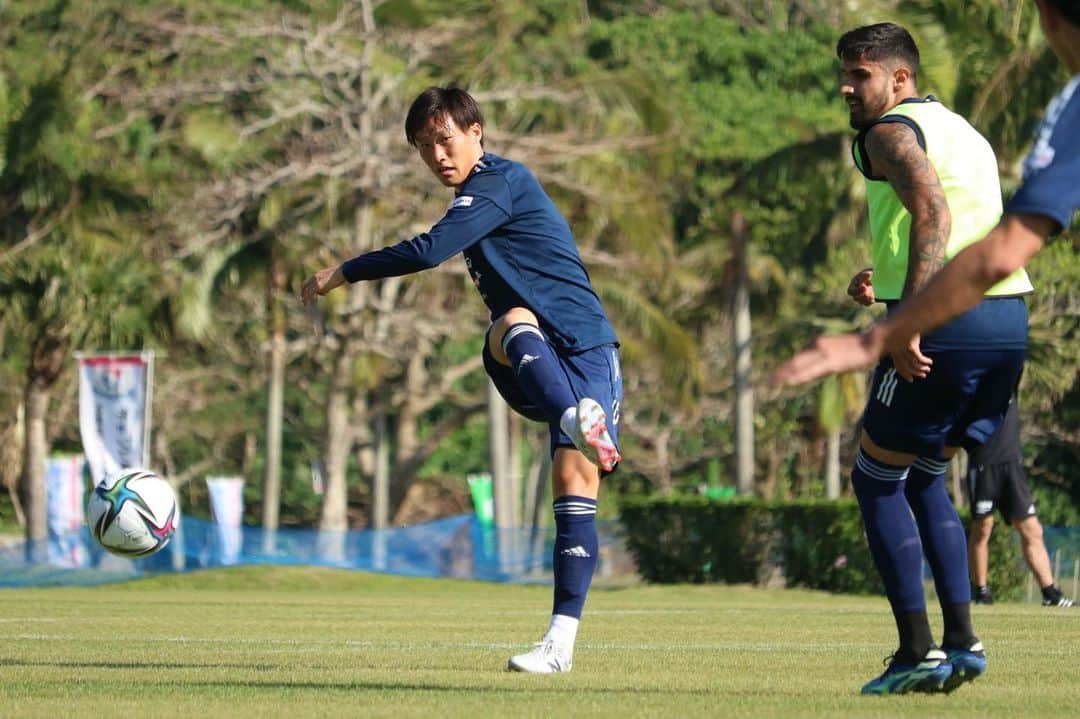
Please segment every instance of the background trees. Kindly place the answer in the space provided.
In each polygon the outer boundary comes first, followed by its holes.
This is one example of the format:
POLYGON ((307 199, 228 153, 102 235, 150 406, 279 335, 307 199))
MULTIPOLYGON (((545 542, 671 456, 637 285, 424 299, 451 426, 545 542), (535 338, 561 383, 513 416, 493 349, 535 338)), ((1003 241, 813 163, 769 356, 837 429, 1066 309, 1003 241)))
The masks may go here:
MULTIPOLYGON (((1043 46, 1030 4, 1011 0, 827 3, 523 1, 362 0, 316 3, 276 2, 73 3, 32 0, 0 6, 0 342, 0 425, 9 487, 20 463, 31 534, 40 526, 40 458, 50 447, 77 450, 73 351, 157 347, 153 461, 179 484, 191 511, 205 511, 203 474, 245 475, 252 521, 343 527, 421 518, 430 497, 462 496, 466 473, 488 470, 485 382, 477 361, 486 315, 458 260, 416 277, 358 285, 306 310, 295 301, 298 284, 311 270, 424 230, 441 215, 448 198, 403 141, 402 120, 409 101, 428 84, 461 83, 479 98, 488 118, 488 149, 529 164, 571 222, 586 262, 623 341, 627 398, 622 427, 628 460, 608 488, 686 490, 733 483, 732 218, 740 212, 747 224, 746 274, 753 313, 755 492, 768 496, 814 496, 843 490, 823 481, 845 463, 862 384, 856 376, 780 395, 762 383, 772 365, 822 328, 846 329, 871 319, 842 294, 849 277, 867 261, 861 186, 850 166, 846 117, 835 97, 834 41, 842 28, 889 17, 910 25, 925 54, 921 85, 969 117, 996 145, 1006 186, 1013 187, 1029 130, 1063 77, 1043 46)), ((1067 469, 1078 461, 1077 284, 1080 266, 1066 236, 1029 268, 1041 292, 1032 299, 1032 357, 1024 386, 1025 430, 1037 478, 1061 496, 1080 492, 1067 469)), ((512 471, 535 478, 542 467, 541 429, 512 422, 512 471)))

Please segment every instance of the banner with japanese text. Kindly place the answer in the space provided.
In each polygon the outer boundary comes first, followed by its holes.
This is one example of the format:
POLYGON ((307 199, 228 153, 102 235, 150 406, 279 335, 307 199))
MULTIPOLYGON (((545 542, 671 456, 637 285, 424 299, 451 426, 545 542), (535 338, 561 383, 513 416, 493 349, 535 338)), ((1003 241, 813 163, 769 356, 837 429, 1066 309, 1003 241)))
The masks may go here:
POLYGON ((153 353, 118 355, 82 355, 78 357, 80 386, 79 395, 80 429, 85 454, 95 487, 106 476, 122 469, 144 466, 148 458, 150 393, 152 384, 153 353))

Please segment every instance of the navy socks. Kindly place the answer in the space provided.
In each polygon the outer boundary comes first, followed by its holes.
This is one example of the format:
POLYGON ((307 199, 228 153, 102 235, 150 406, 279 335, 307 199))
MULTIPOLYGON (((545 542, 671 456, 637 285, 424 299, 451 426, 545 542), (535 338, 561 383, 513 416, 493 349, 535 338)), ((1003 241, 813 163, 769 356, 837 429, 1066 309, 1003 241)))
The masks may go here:
MULTIPOLYGON (((597 503, 595 499, 566 494, 553 501, 556 532, 553 554, 554 594, 551 636, 561 635, 571 646, 597 563, 599 545, 595 519, 597 503), (574 624, 572 630, 559 624, 574 624)), ((527 322, 511 325, 503 339, 502 347, 510 361, 518 386, 534 405, 551 421, 557 423, 568 408, 576 407, 578 402, 555 352, 539 329, 527 322)))
POLYGON ((875 460, 860 449, 852 473, 852 484, 860 506, 871 552, 886 589, 900 635, 900 655, 905 662, 921 660, 932 643, 927 619, 922 574, 924 552, 932 570, 944 620, 943 647, 964 649, 977 641, 971 624, 966 535, 953 504, 945 488, 944 477, 948 461, 919 458, 908 468, 889 465, 875 460))
POLYGON ((904 481, 909 469, 879 462, 859 449, 852 473, 852 485, 860 506, 870 550, 895 613, 925 611, 925 595, 922 583, 923 554, 921 540, 904 493, 904 481))
POLYGON ((967 541, 965 530, 945 487, 945 475, 949 462, 943 459, 917 458, 911 467, 904 491, 919 528, 926 557, 932 571, 944 618, 944 646, 951 648, 966 648, 976 641, 970 619, 971 590, 969 580, 967 541))
POLYGON ((571 495, 565 495, 553 501, 556 530, 556 535, 553 553, 554 587, 554 597, 553 614, 580 618, 591 580, 597 564, 598 540, 595 519, 597 503, 594 499, 571 495))
POLYGON ((904 663, 920 660, 930 648, 932 640, 926 613, 925 594, 922 582, 923 554, 918 529, 903 490, 909 468, 890 465, 875 460, 860 449, 852 473, 852 485, 860 506, 870 550, 885 587, 896 621, 901 643, 899 654, 904 663))
POLYGON ((503 337, 502 346, 510 361, 518 385, 524 393, 544 414, 550 420, 557 423, 567 408, 577 406, 578 402, 572 392, 567 378, 551 346, 538 328, 528 323, 519 323, 511 326, 503 337))

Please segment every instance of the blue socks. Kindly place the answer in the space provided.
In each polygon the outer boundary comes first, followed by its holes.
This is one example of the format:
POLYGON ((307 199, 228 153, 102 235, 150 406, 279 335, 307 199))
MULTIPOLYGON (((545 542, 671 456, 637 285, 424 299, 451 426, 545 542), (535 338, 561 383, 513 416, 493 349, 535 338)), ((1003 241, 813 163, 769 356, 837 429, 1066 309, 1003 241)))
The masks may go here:
MULTIPOLYGON (((572 495, 565 495, 553 500, 556 532, 553 554, 554 594, 552 623, 547 635, 572 646, 585 601, 597 563, 599 545, 595 519, 597 503, 595 499, 572 495)), ((554 351, 539 328, 527 323, 511 325, 503 338, 502 347, 510 361, 518 386, 530 401, 556 426, 566 410, 578 404, 565 373, 554 351)))
POLYGON ((909 471, 907 467, 889 465, 873 459, 860 448, 852 472, 852 485, 859 504, 871 553, 884 584, 896 623, 900 644, 895 661, 913 665, 921 661, 933 643, 931 631, 926 611, 925 594, 922 582, 923 556, 919 532, 904 492, 904 484, 909 471))
POLYGON ((872 458, 860 448, 852 472, 852 485, 860 507, 871 553, 886 588, 886 592, 895 614, 926 611, 925 594, 922 582, 923 554, 919 532, 904 492, 904 484, 909 468, 884 464, 872 458))
POLYGON ((967 543, 966 533, 955 508, 946 490, 944 478, 949 461, 918 458, 911 467, 905 490, 908 502, 917 521, 926 556, 934 576, 936 589, 943 603, 971 602, 968 566, 967 543))
POLYGON ((533 404, 551 421, 557 423, 567 408, 577 406, 578 401, 573 394, 566 376, 553 349, 537 326, 526 323, 519 323, 511 326, 506 333, 502 342, 503 349, 510 360, 517 384, 533 404))
POLYGON ((976 641, 970 619, 971 590, 969 580, 967 541, 965 530, 945 487, 945 474, 949 464, 948 460, 919 457, 912 465, 906 484, 905 493, 919 528, 927 560, 931 568, 944 619, 944 646, 950 648, 966 648, 976 641))
POLYGON ((906 662, 917 661, 929 649, 931 642, 922 577, 924 549, 933 574, 945 625, 943 645, 948 648, 966 648, 975 642, 970 616, 970 588, 968 576, 966 534, 945 488, 944 477, 949 461, 917 458, 910 468, 890 465, 874 460, 860 448, 852 473, 852 485, 859 503, 871 552, 886 589, 900 635, 900 653, 906 662))
POLYGON ((595 519, 597 503, 594 499, 571 495, 565 495, 554 500, 553 505, 556 528, 556 535, 553 553, 554 589, 553 615, 560 615, 579 619, 597 562, 598 540, 595 519))

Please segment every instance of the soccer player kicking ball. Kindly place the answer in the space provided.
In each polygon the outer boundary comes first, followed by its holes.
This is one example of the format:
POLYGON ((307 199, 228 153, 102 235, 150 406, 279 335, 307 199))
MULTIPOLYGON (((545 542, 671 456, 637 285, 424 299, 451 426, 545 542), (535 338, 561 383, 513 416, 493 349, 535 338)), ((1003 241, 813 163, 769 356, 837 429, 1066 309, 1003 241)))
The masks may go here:
POLYGON ((598 542, 595 520, 600 476, 613 471, 621 458, 616 441, 622 389, 618 339, 591 284, 568 224, 532 173, 525 166, 484 151, 484 120, 476 101, 462 89, 433 87, 420 94, 410 107, 405 124, 406 138, 441 183, 456 190, 450 209, 427 233, 314 273, 302 286, 301 299, 305 304, 343 284, 409 274, 431 268, 460 253, 492 317, 483 349, 484 367, 506 402, 521 415, 549 425, 556 538, 554 549, 554 607, 548 630, 531 651, 510 657, 509 670, 543 674, 570 670, 579 620, 597 562, 598 542))
MULTIPOLYGON (((961 443, 982 441, 999 424, 1023 366, 1028 320, 1022 296, 1033 289, 1021 270, 993 288, 978 307, 935 333, 913 337, 877 366, 863 420, 859 448, 852 472, 852 485, 861 510, 869 546, 886 591, 897 628, 899 645, 884 673, 865 684, 863 694, 898 694, 910 691, 949 691, 987 671, 985 651, 972 626, 965 531, 944 485, 949 459, 961 443), (943 617, 944 635, 939 649, 932 637, 922 579, 924 553, 931 568, 943 617)), ((996 159, 990 145, 963 118, 916 90, 920 53, 907 30, 892 23, 883 23, 855 29, 841 36, 836 49, 842 65, 840 91, 849 109, 850 124, 858 131, 853 148, 855 164, 866 180, 874 274, 859 273, 848 291, 858 302, 872 285, 873 298, 892 307, 919 290, 955 254, 991 229, 1002 213, 996 159)))

